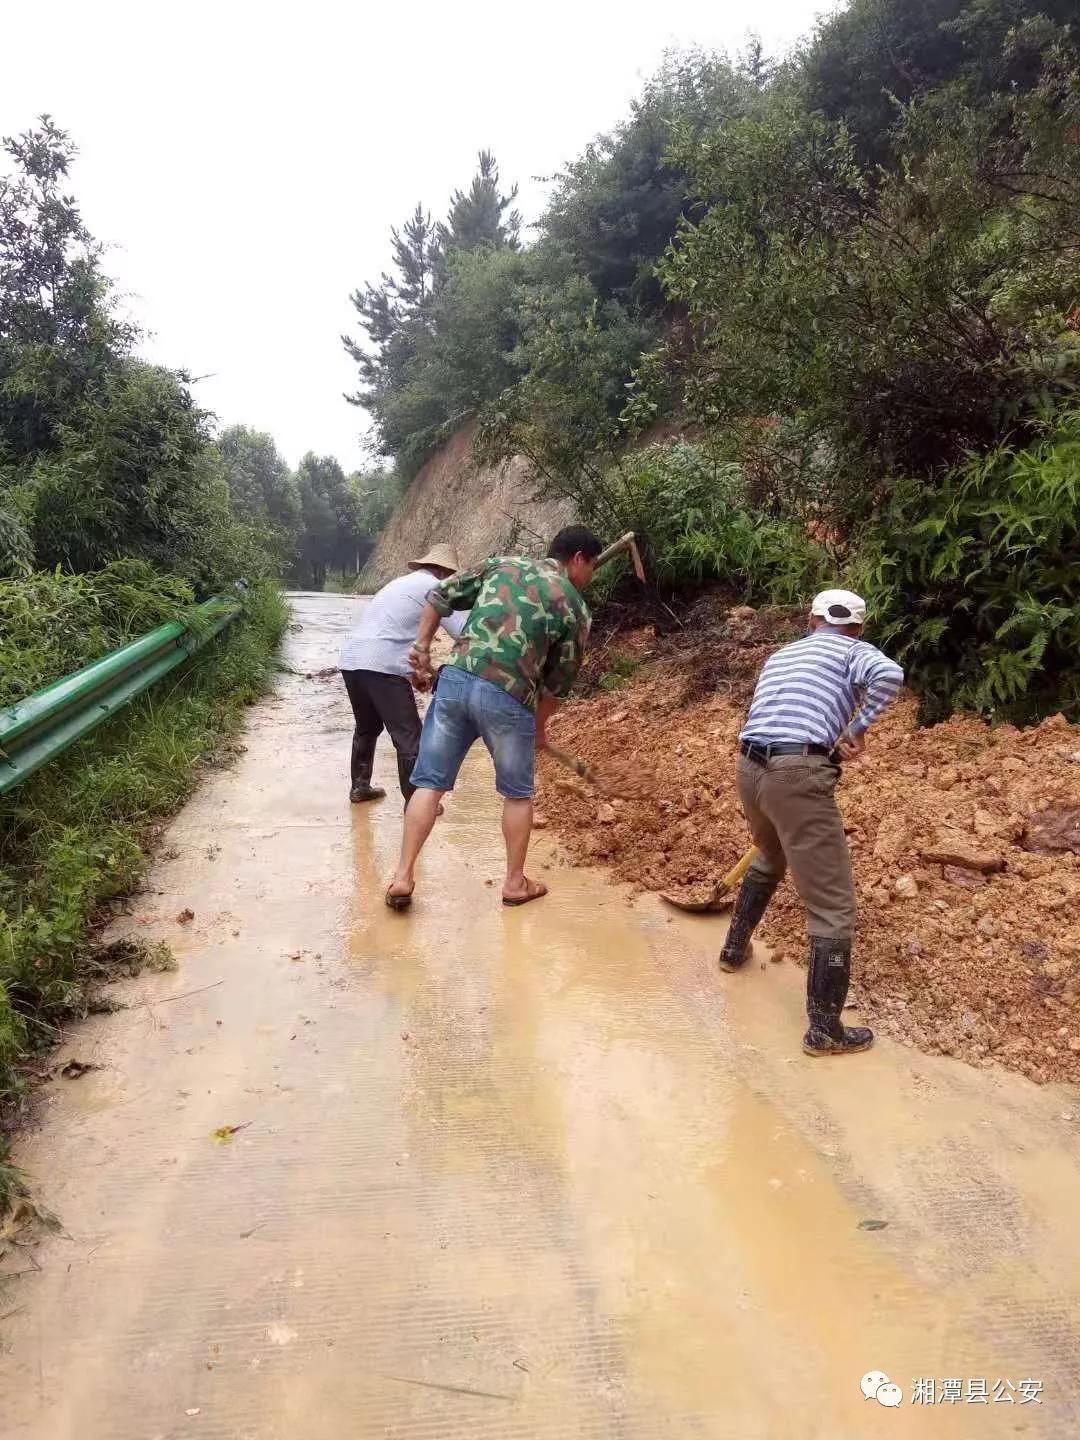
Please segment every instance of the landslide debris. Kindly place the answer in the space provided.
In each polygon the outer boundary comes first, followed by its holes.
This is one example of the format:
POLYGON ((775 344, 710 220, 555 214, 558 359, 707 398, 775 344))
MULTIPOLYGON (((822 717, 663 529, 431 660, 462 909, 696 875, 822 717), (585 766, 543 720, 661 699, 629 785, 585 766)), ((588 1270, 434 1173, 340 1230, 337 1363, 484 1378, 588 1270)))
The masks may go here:
MULTIPOLYGON (((865 757, 846 767, 838 795, 851 848, 860 908, 853 996, 882 1031, 930 1052, 954 1055, 979 1065, 997 1061, 1038 1081, 1080 1079, 1080 729, 1058 716, 1024 731, 963 716, 926 729, 915 729, 916 702, 905 696, 871 733, 865 757)), ((571 860, 600 865, 638 888, 702 892, 750 843, 734 789, 735 743, 757 672, 768 652, 794 635, 792 615, 741 609, 665 636, 648 626, 615 637, 590 661, 594 677, 633 670, 621 683, 568 706, 551 726, 555 743, 599 767, 617 765, 620 775, 638 777, 635 797, 605 798, 546 759, 541 761, 541 806, 571 860)), ((789 879, 774 898, 759 938, 791 958, 805 952, 804 915, 789 879)))

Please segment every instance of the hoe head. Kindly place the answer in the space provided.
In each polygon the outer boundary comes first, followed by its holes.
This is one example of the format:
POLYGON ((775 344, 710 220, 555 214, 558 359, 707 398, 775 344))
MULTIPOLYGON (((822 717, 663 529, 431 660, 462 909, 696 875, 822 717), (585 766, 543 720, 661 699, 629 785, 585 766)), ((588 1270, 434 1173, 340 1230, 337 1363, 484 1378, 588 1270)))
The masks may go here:
POLYGON ((620 553, 628 553, 636 576, 643 584, 647 580, 634 532, 628 532, 600 553, 596 562, 598 567, 606 563, 620 553))

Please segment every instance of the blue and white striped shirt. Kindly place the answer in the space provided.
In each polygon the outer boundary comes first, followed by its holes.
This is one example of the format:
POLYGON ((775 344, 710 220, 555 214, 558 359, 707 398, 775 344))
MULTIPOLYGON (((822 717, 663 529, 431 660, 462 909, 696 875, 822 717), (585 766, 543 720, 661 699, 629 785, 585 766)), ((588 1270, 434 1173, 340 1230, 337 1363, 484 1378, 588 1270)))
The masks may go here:
POLYGON ((822 625, 808 636, 777 651, 766 661, 757 683, 746 724, 739 738, 760 744, 779 743, 817 744, 832 748, 845 730, 856 737, 864 733, 896 697, 904 681, 904 670, 872 645, 822 625))

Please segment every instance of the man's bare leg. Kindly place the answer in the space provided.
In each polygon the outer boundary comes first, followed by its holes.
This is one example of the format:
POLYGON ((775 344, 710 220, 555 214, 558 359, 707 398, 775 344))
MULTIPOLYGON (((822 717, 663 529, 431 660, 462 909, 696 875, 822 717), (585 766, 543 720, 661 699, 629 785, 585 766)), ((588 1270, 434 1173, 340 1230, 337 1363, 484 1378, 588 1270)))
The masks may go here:
POLYGON ((506 848, 507 868, 503 891, 503 900, 520 900, 533 894, 535 898, 546 893, 546 887, 538 882, 530 882, 525 875, 524 868, 531 836, 533 816, 533 799, 512 799, 506 798, 503 805, 502 828, 506 848))
POLYGON ((391 896, 411 896, 415 883, 414 870, 417 859, 434 826, 445 790, 416 789, 405 810, 403 834, 398 866, 387 893, 391 896))

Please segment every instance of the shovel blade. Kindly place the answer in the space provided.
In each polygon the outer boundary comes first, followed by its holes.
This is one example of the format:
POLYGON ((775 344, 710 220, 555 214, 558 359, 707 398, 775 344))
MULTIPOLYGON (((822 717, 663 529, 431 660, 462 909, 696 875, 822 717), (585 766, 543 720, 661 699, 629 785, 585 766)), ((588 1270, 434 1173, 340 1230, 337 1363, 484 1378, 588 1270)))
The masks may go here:
POLYGON ((661 892, 661 899, 669 905, 684 912, 697 913, 720 913, 731 907, 735 896, 731 892, 721 893, 714 892, 704 900, 692 900, 661 892))
POLYGON ((751 846, 733 868, 716 882, 710 895, 703 901, 690 901, 664 893, 660 898, 675 908, 694 913, 719 913, 732 906, 736 888, 747 873, 759 853, 757 846, 751 846))

